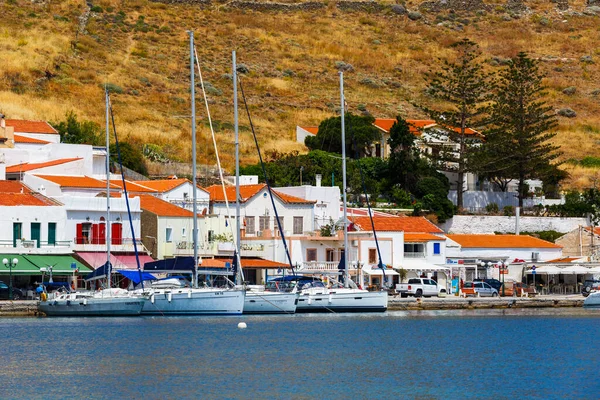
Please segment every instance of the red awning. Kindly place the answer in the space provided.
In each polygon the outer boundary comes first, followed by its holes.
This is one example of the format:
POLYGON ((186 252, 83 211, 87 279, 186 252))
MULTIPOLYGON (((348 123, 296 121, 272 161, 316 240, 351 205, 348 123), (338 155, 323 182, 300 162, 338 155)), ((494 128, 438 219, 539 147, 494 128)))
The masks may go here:
MULTIPOLYGON (((241 262, 242 268, 246 269, 269 268, 289 268, 290 265, 274 261, 267 260, 260 258, 246 258, 242 257, 241 262)), ((210 268, 225 268, 227 263, 232 263, 232 258, 230 257, 228 258, 224 258, 202 259, 201 267, 210 268)))
MULTIPOLYGON (((106 253, 102 252, 76 252, 76 254, 86 264, 92 268, 97 269, 106 263, 106 253)), ((136 259, 135 255, 117 255, 111 254, 110 260, 114 270, 123 269, 137 269, 136 259)), ((146 255, 139 255, 140 262, 140 266, 143 266, 145 262, 153 261, 153 259, 146 255)))

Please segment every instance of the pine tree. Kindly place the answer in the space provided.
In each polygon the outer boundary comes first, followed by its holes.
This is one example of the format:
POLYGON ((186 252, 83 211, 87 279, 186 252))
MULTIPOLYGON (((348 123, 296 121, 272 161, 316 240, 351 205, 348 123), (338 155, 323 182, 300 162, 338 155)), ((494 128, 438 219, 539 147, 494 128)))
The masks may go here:
POLYGON ((441 71, 427 74, 427 91, 430 96, 437 100, 443 109, 420 106, 424 111, 434 119, 441 129, 427 131, 430 137, 429 144, 434 150, 430 156, 439 169, 457 174, 457 205, 459 209, 463 207, 463 190, 465 179, 465 173, 473 171, 468 159, 477 149, 481 142, 481 136, 470 128, 481 127, 486 108, 489 75, 484 72, 479 61, 480 51, 477 44, 467 39, 462 40, 453 45, 457 52, 457 61, 442 60, 441 71))
POLYGON ((506 70, 502 71, 494 89, 494 101, 491 107, 490 128, 486 135, 486 141, 482 154, 486 154, 488 159, 487 172, 492 176, 518 179, 518 190, 519 206, 523 207, 523 200, 527 195, 526 180, 547 176, 548 172, 556 169, 557 164, 553 163, 560 155, 559 147, 551 144, 550 140, 557 134, 550 131, 557 125, 556 117, 551 108, 541 98, 545 95, 542 80, 544 75, 540 73, 536 62, 522 52, 513 59, 506 70))

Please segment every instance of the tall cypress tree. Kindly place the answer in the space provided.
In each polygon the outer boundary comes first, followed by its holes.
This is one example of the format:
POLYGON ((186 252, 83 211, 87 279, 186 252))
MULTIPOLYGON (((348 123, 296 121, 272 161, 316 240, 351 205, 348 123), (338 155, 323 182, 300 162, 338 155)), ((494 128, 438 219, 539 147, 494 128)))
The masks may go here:
POLYGON ((465 179, 465 174, 472 171, 469 161, 470 156, 478 149, 482 137, 469 128, 481 127, 486 108, 489 75, 484 72, 479 61, 480 51, 477 44, 467 39, 463 39, 453 45, 457 52, 457 57, 455 61, 442 60, 441 71, 427 74, 427 93, 437 101, 440 106, 433 108, 418 106, 434 119, 441 129, 427 131, 429 137, 429 145, 436 150, 430 155, 440 170, 456 173, 457 197, 457 205, 459 209, 463 207, 463 190, 465 179))
POLYGON ((542 178, 551 170, 555 169, 557 164, 553 163, 560 155, 559 147, 549 142, 557 133, 550 132, 558 123, 551 107, 541 100, 545 93, 542 81, 544 75, 540 73, 536 62, 523 51, 511 60, 508 68, 501 72, 494 89, 494 102, 491 107, 491 126, 486 134, 485 153, 489 161, 487 167, 489 175, 518 179, 518 190, 519 206, 523 207, 523 200, 527 195, 527 186, 524 181, 528 179, 542 178))

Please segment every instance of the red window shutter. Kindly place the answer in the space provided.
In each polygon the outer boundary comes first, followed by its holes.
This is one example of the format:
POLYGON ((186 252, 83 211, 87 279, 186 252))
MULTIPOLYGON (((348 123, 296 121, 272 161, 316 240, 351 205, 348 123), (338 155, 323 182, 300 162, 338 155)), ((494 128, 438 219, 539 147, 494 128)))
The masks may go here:
POLYGON ((100 223, 99 228, 99 244, 103 244, 102 245, 106 244, 106 224, 104 223, 100 223))
POLYGON ((112 241, 111 239, 112 244, 118 245, 122 244, 122 224, 118 223, 115 223, 111 225, 111 231, 112 241))
POLYGON ((79 244, 83 244, 84 239, 83 237, 83 233, 82 224, 80 223, 76 225, 76 243, 79 244))
POLYGON ((99 225, 97 224, 93 224, 92 227, 92 244, 99 244, 99 225))

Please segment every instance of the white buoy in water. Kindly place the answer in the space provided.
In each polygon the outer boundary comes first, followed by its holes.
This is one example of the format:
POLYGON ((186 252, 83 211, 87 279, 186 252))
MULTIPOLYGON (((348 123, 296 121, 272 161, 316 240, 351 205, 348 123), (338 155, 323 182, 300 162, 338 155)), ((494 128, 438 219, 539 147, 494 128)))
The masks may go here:
POLYGON ((242 322, 238 323, 238 328, 241 329, 246 329, 247 327, 246 323, 245 322, 242 322))

